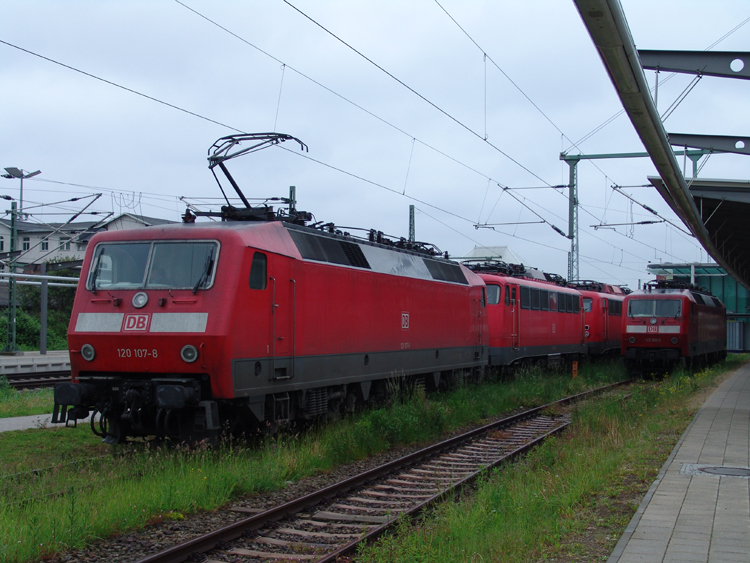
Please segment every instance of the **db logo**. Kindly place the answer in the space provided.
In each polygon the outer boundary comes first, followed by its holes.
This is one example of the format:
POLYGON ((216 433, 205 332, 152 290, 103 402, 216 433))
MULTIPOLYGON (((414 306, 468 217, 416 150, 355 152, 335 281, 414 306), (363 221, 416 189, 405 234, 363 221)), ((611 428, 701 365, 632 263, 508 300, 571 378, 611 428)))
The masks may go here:
POLYGON ((654 333, 658 332, 658 327, 656 326, 647 326, 647 332, 650 333, 654 333))
POLYGON ((408 312, 402 312, 401 315, 401 326, 402 330, 408 330, 409 328, 410 321, 409 314, 408 312))
POLYGON ((148 314, 129 314, 124 317, 123 331, 146 331, 148 326, 149 316, 148 314))

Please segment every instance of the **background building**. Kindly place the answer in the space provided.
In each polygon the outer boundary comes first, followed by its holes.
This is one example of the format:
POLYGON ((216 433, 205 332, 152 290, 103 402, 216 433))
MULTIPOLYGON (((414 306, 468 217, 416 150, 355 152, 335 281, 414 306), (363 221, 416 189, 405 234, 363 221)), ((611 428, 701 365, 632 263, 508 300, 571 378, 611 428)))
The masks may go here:
MULTIPOLYGON (((19 270, 35 270, 34 266, 47 262, 74 261, 82 260, 91 237, 99 231, 132 229, 174 223, 174 221, 125 213, 104 221, 73 222, 68 224, 60 223, 46 224, 24 220, 16 220, 16 250, 21 252, 15 260, 19 270)), ((8 266, 11 238, 11 219, 0 219, 0 271, 8 271, 8 266)), ((8 303, 7 283, 0 285, 0 306, 5 307, 8 303)))

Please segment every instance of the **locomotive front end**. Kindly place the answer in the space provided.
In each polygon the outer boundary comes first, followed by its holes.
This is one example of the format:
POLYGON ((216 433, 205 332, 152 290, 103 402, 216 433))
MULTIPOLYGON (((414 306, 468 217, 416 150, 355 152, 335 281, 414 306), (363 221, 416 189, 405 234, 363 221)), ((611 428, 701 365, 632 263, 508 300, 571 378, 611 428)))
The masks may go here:
POLYGON ((666 294, 644 293, 626 297, 624 306, 627 312, 624 329, 622 333, 622 354, 626 365, 631 371, 660 372, 668 371, 685 355, 684 348, 687 342, 686 333, 685 310, 689 311, 689 302, 686 297, 678 293, 666 294))
POLYGON ((68 332, 73 381, 56 385, 53 422, 68 423, 91 416, 91 428, 110 443, 123 442, 127 436, 156 436, 195 441, 218 434, 219 428, 218 412, 211 374, 220 370, 210 352, 218 346, 212 316, 217 314, 210 300, 221 245, 218 240, 200 238, 185 240, 131 240, 148 235, 134 232, 127 241, 122 234, 107 233, 94 239, 84 265, 68 332))

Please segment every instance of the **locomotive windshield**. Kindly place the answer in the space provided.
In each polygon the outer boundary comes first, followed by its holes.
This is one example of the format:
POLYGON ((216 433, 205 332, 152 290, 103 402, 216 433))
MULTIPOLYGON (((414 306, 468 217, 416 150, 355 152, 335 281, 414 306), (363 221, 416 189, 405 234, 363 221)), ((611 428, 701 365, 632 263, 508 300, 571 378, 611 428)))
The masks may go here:
POLYGON ((632 299, 629 303, 628 315, 631 317, 667 317, 676 318, 681 316, 681 301, 677 299, 632 299))
POLYGON ((218 253, 217 243, 202 241, 183 241, 179 242, 156 242, 104 243, 97 246, 88 279, 87 288, 92 290, 123 289, 189 289, 194 290, 211 287, 213 280, 214 267, 218 253))

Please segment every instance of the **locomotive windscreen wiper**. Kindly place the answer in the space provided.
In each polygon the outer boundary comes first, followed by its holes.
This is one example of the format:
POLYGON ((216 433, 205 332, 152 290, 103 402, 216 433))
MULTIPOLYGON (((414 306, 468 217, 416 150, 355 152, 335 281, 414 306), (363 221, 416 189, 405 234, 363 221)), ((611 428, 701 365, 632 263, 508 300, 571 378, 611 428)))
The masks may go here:
POLYGON ((98 276, 99 269, 101 264, 101 260, 104 253, 103 247, 97 258, 92 275, 91 279, 92 293, 96 296, 96 283, 98 276))
POLYGON ((192 293, 195 294, 200 286, 205 283, 212 268, 214 263, 213 256, 214 252, 214 248, 211 248, 207 256, 202 273, 192 290, 192 293))

